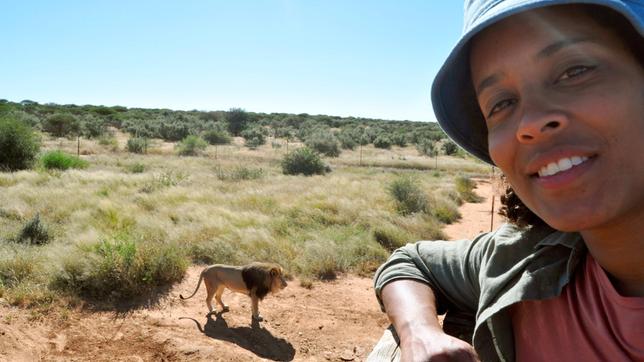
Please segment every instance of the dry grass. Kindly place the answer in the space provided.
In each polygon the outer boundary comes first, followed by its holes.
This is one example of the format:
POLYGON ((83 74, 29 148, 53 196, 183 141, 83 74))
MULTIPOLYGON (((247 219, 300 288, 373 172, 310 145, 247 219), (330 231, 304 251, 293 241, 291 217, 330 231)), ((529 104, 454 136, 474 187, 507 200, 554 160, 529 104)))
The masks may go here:
MULTIPOLYGON (((440 220, 433 214, 403 216, 396 213, 395 203, 387 193, 386 186, 401 174, 415 175, 429 199, 450 211, 459 201, 453 185, 456 174, 481 175, 489 170, 481 163, 466 159, 439 157, 439 170, 434 169, 434 159, 420 156, 412 147, 383 150, 365 146, 360 162, 359 149, 343 152, 339 158, 329 159, 333 172, 324 176, 288 176, 281 174, 279 163, 286 152, 286 147, 271 147, 272 139, 256 150, 245 149, 238 138, 230 145, 207 148, 201 157, 180 157, 175 155, 174 145, 154 140, 147 155, 129 154, 123 151, 127 137, 117 132, 118 150, 91 140, 81 141, 81 158, 89 162, 89 167, 83 170, 53 171, 25 171, 0 175, 0 292, 16 300, 30 300, 28 290, 34 290, 34 299, 48 302, 56 283, 64 273, 101 264, 95 261, 86 265, 73 265, 75 259, 94 258, 99 244, 119 240, 136 243, 153 264, 157 255, 146 252, 155 248, 179 248, 183 253, 175 253, 165 262, 178 266, 186 261, 213 263, 243 263, 253 260, 280 262, 290 273, 306 278, 332 278, 337 272, 353 272, 369 276, 387 256, 391 248, 416 240, 442 237, 440 220), (50 243, 44 246, 25 246, 7 242, 37 213, 49 229, 50 243), (241 170, 261 170, 249 176, 236 177, 241 170), (34 265, 30 270, 19 263, 26 258, 34 265)), ((76 153, 76 140, 44 138, 43 150, 61 149, 72 154, 76 153)), ((289 143, 290 150, 302 145, 289 143)))

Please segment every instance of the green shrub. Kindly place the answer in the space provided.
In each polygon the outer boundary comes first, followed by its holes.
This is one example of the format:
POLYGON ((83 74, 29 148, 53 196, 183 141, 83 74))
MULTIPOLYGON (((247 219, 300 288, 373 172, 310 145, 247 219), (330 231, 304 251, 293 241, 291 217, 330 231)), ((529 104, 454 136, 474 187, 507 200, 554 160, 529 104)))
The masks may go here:
POLYGON ((182 156, 194 156, 199 154, 206 149, 208 143, 196 135, 190 135, 186 137, 176 145, 177 153, 182 156))
MULTIPOLYGON (((8 113, 9 118, 12 118, 30 127, 35 130, 40 129, 42 127, 40 118, 33 114, 18 110, 14 110, 8 113)), ((2 113, 1 108, 0 113, 2 113)))
POLYGON ((254 149, 260 146, 265 144, 266 141, 264 131, 261 127, 254 127, 243 130, 240 135, 245 139, 245 146, 254 149))
POLYGON ((331 157, 338 157, 340 154, 340 149, 338 140, 330 131, 326 130, 320 130, 322 131, 317 131, 311 134, 305 141, 306 146, 319 153, 331 157))
POLYGON ((21 230, 16 237, 16 241, 22 243, 26 243, 36 245, 41 245, 45 244, 49 241, 50 237, 49 233, 48 228, 45 223, 41 221, 39 214, 36 214, 36 216, 30 220, 23 226, 21 230))
POLYGON ((476 183, 470 178, 465 176, 457 176, 454 182, 456 191, 459 195, 463 201, 473 203, 480 202, 481 198, 474 192, 474 188, 476 187, 476 183))
POLYGON ((426 139, 422 139, 417 145, 416 143, 416 148, 420 154, 431 157, 435 157, 437 153, 437 149, 434 142, 432 140, 426 139))
POLYGON ((352 138, 348 136, 342 134, 341 133, 339 138, 341 148, 350 150, 354 150, 357 147, 358 143, 352 138))
POLYGON ((30 168, 40 148, 40 141, 30 127, 23 123, 14 119, 7 117, 2 117, 0 121, 0 170, 7 170, 12 171, 30 168))
POLYGON ((419 212, 426 212, 428 208, 428 200, 426 195, 420 188, 415 180, 410 177, 403 176, 396 179, 388 185, 387 190, 390 195, 394 198, 398 212, 403 215, 407 215, 419 212))
POLYGON ((337 135, 338 141, 339 139, 340 144, 343 149, 348 149, 352 150, 360 144, 364 145, 368 143, 363 135, 363 130, 359 128, 343 128, 337 135))
POLYGON ((82 118, 80 125, 82 134, 89 138, 97 138, 103 135, 107 130, 107 126, 104 119, 91 115, 87 115, 82 118))
POLYGON ((227 144, 231 143, 232 138, 230 136, 225 130, 209 130, 202 133, 202 138, 207 142, 212 145, 220 145, 227 144))
POLYGON ((119 301, 128 301, 133 298, 145 296, 153 292, 156 287, 169 285, 180 280, 185 273, 188 263, 187 259, 178 245, 149 242, 137 242, 125 238, 99 242, 76 252, 81 255, 73 255, 64 260, 62 268, 54 277, 53 287, 86 297, 114 302, 119 301))
POLYGON ((391 148, 392 142, 390 138, 388 136, 384 135, 379 135, 374 139, 373 143, 376 148, 387 149, 391 148))
POLYGON ((144 138, 136 137, 132 138, 130 138, 127 142, 127 146, 128 152, 133 153, 144 154, 147 152, 148 144, 148 139, 144 138))
POLYGON ((156 127, 150 127, 147 131, 143 131, 149 137, 159 137, 166 141, 173 142, 181 140, 189 136, 191 133, 194 134, 195 130, 190 123, 191 117, 187 118, 182 115, 175 115, 167 117, 160 117, 156 119, 156 127))
POLYGON ((458 152, 459 148, 458 148, 457 144, 449 140, 446 140, 443 144, 443 146, 442 147, 446 155, 454 155, 458 152))
POLYGON ((407 143, 407 139, 404 134, 400 133, 394 133, 390 138, 392 143, 400 147, 405 147, 407 143))
POLYGON ((307 176, 317 174, 323 174, 328 171, 328 167, 323 162, 317 153, 307 147, 303 147, 287 154, 283 159, 281 163, 283 173, 289 175, 303 174, 307 176))
POLYGON ((66 170, 72 168, 79 169, 83 169, 89 166, 88 162, 77 157, 65 153, 59 150, 47 152, 43 155, 40 160, 42 165, 45 169, 53 169, 66 170))

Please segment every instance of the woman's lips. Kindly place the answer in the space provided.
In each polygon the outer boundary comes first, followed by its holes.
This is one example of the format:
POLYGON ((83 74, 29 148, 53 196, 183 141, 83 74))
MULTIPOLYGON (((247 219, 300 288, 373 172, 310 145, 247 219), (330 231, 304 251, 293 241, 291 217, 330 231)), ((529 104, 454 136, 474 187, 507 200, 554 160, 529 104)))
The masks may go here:
POLYGON ((558 173, 566 171, 587 161, 589 158, 585 156, 573 156, 571 157, 564 157, 555 162, 552 162, 547 165, 542 167, 538 172, 538 177, 545 177, 552 176, 558 173))
POLYGON ((578 179, 590 169, 596 160, 596 156, 587 157, 575 156, 580 158, 569 157, 560 159, 556 163, 552 162, 540 169, 538 173, 532 175, 533 179, 541 186, 548 189, 555 189, 567 187, 578 179))

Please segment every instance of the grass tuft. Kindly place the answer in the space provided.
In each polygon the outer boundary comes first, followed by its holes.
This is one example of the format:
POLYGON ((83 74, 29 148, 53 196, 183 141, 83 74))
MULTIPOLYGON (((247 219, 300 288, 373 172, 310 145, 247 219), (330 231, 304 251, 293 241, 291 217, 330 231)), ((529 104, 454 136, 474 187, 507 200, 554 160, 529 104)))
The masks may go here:
POLYGON ((402 228, 390 225, 377 226, 373 231, 373 238, 383 247, 390 252, 414 240, 411 234, 402 228))
POLYGON ((475 203, 481 202, 482 198, 477 195, 474 191, 476 184, 472 179, 466 176, 457 176, 454 182, 455 188, 462 200, 466 202, 475 203))
POLYGON ((426 212, 428 207, 428 202, 427 197, 418 185, 418 182, 414 179, 408 176, 401 176, 388 185, 387 190, 394 199, 396 203, 396 207, 399 213, 403 215, 407 215, 419 212, 426 212))
POLYGON ((242 166, 236 166, 231 169, 225 169, 221 167, 217 167, 215 170, 218 179, 224 181, 233 181, 252 180, 261 179, 264 175, 264 170, 261 168, 253 168, 242 166))
POLYGON ((25 243, 35 245, 42 245, 48 243, 50 239, 50 236, 48 228, 45 223, 41 221, 39 214, 36 214, 35 217, 30 220, 25 224, 16 237, 16 241, 20 243, 25 243))
POLYGON ((122 301, 127 301, 133 298, 149 295, 157 287, 168 285, 181 280, 187 268, 188 262, 179 245, 150 242, 136 242, 130 239, 115 239, 102 241, 84 248, 79 248, 76 255, 70 256, 64 260, 61 270, 55 276, 53 285, 59 289, 85 297, 115 302, 122 301))
POLYGON ((67 154, 62 151, 57 150, 48 152, 43 155, 40 160, 41 164, 45 169, 49 170, 53 169, 62 170, 67 170, 71 168, 76 169, 83 169, 89 167, 89 162, 86 161, 74 156, 67 154))
POLYGON ((221 240, 212 240, 192 244, 189 246, 188 253, 193 262, 205 264, 213 264, 217 263, 226 264, 237 264, 246 258, 240 250, 229 243, 221 240))
POLYGON ((142 173, 144 172, 146 168, 144 164, 143 163, 135 162, 137 163, 129 164, 126 168, 126 169, 128 172, 136 174, 137 173, 142 173))

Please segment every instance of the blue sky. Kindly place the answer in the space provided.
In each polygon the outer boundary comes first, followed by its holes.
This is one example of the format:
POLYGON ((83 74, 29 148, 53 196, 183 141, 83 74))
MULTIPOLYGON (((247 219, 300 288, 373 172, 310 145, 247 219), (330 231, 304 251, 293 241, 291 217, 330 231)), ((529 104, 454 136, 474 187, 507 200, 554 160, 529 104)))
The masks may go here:
POLYGON ((103 1, 24 1, 3 1, 0 14, 0 41, 3 51, 0 60, 0 98, 16 101, 28 99, 42 103, 114 105, 185 110, 225 110, 238 106, 249 111, 321 114, 419 121, 435 121, 429 99, 431 80, 458 37, 462 26, 462 0, 353 1, 349 0, 295 0, 253 1, 249 0, 103 1))

